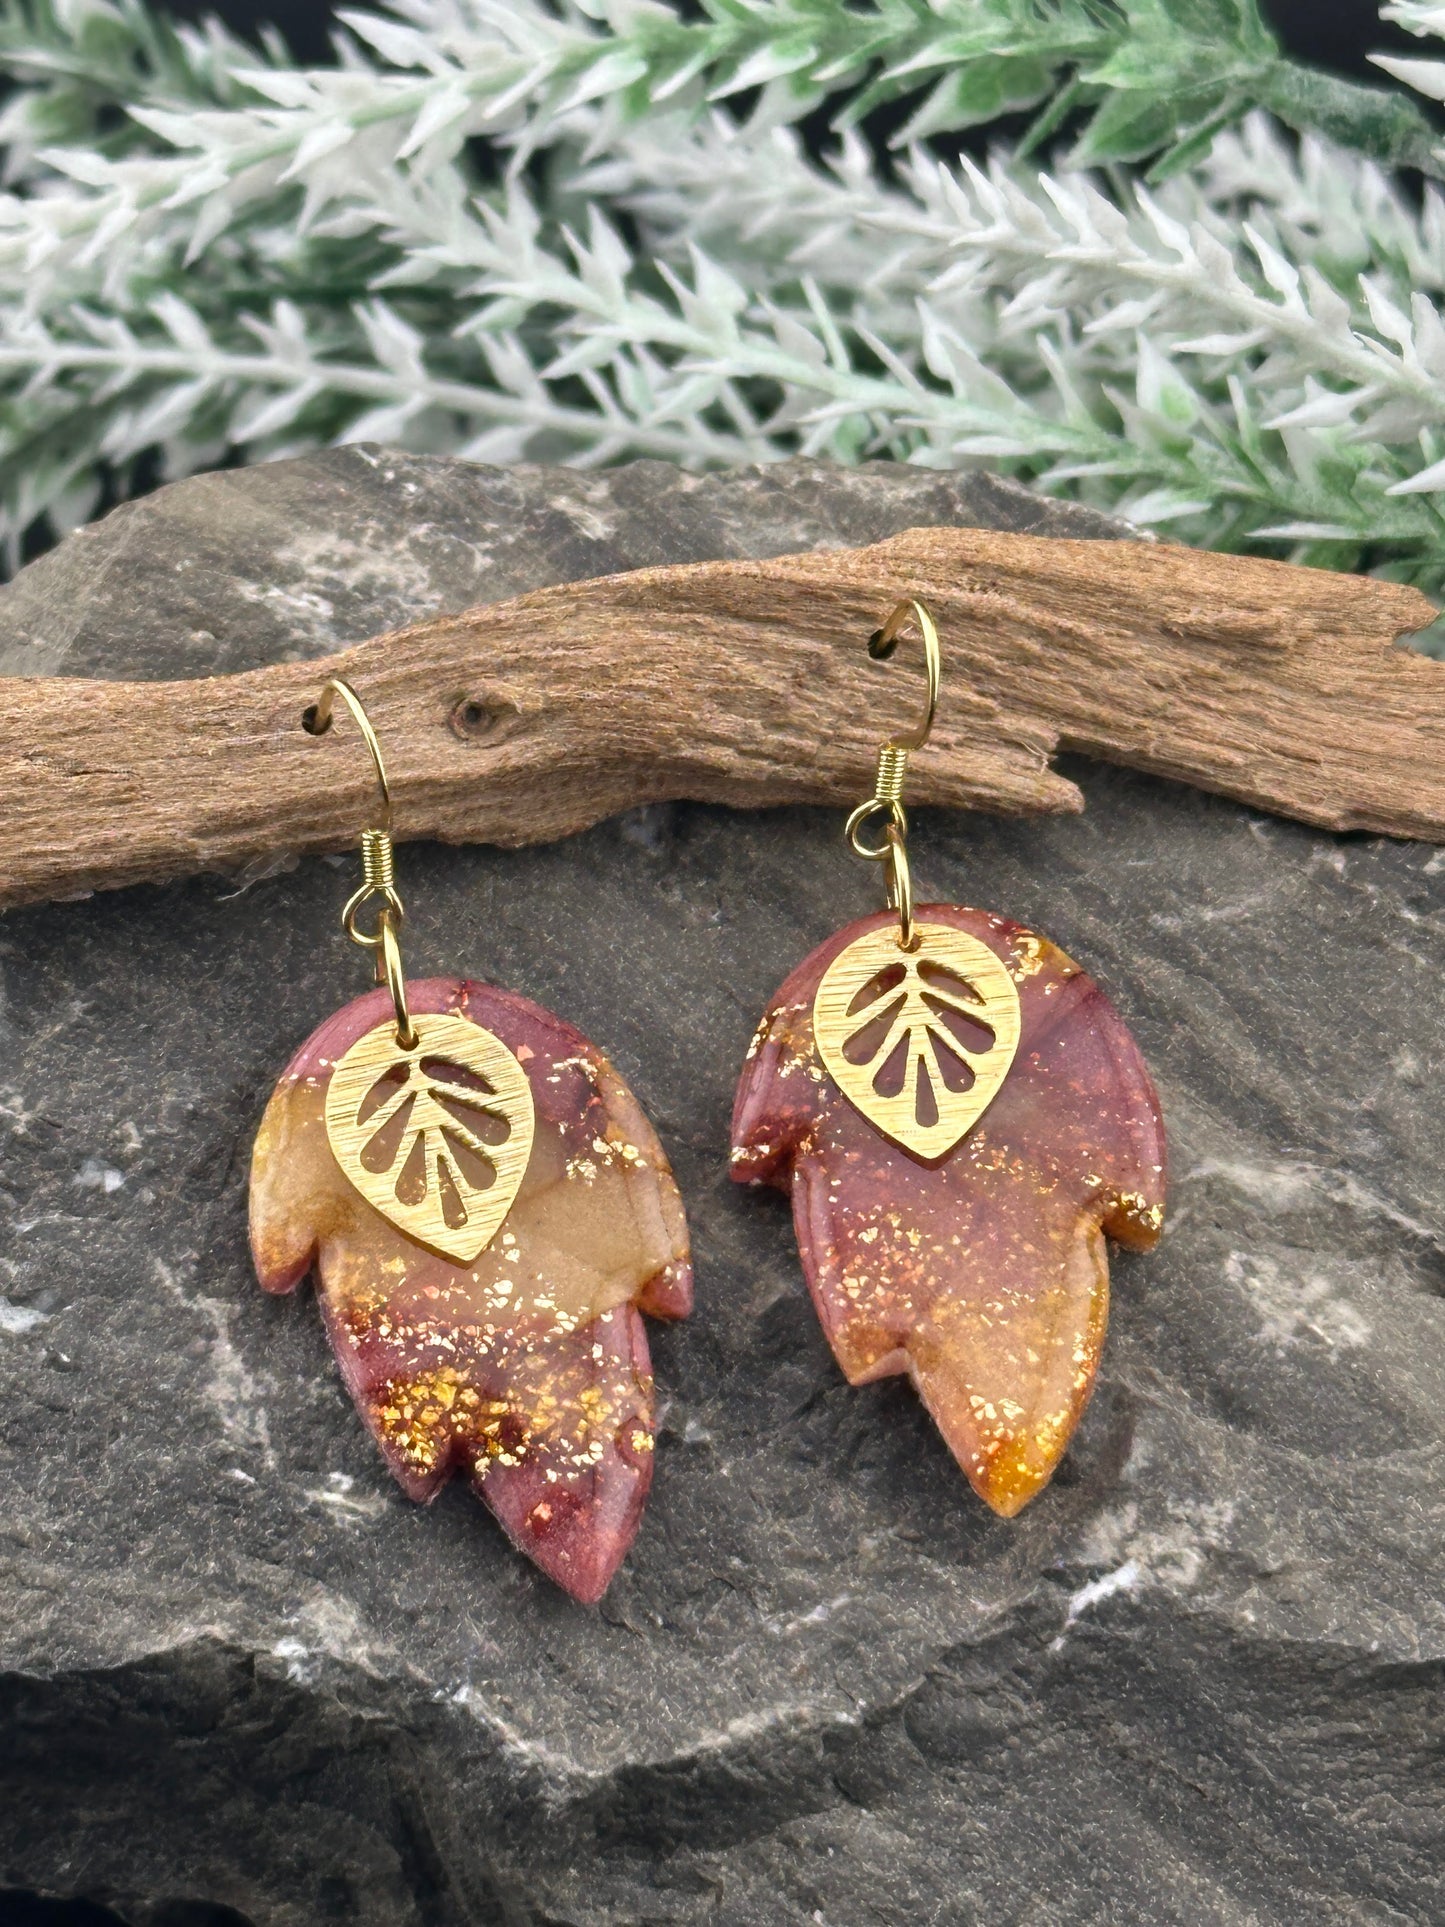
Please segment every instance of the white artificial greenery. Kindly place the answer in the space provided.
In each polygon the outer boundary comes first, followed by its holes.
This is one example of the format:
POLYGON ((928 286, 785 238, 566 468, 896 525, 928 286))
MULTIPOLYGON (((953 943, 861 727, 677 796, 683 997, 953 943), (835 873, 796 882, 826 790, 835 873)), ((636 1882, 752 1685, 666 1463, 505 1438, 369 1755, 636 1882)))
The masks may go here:
MULTIPOLYGON (((0 203, 0 530, 13 558, 33 527, 63 528, 147 479, 344 440, 379 440, 488 460, 662 458, 694 465, 808 454, 996 468, 1191 541, 1391 574, 1445 598, 1445 136, 1399 88, 1363 89, 1291 66, 1245 0, 707 0, 406 0, 342 15, 334 66, 298 71, 278 40, 252 48, 217 27, 179 28, 143 0, 0 0, 0 69, 13 83, 0 117, 8 173, 0 203), (1024 107, 1029 132, 977 162, 940 138, 1024 107), (881 148, 877 112, 898 130, 881 148)), ((1382 68, 1428 101, 1445 98, 1445 61, 1380 59, 1382 68)), ((1422 38, 1445 39, 1445 6, 1401 0, 1386 15, 1422 38)))

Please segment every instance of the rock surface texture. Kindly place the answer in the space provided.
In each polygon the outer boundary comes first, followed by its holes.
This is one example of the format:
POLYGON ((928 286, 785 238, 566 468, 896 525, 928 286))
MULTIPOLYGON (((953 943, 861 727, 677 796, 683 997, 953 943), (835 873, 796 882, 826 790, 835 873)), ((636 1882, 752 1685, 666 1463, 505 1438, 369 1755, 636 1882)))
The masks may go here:
MULTIPOLYGON (((10 914, 0 935, 0 1886, 90 1897, 135 1924, 404 1927, 1253 1927, 1438 1921, 1445 1911, 1445 1105, 1445 860, 1427 848, 1316 834, 1160 783, 1079 764, 1085 816, 1012 823, 918 811, 911 849, 921 896, 978 905, 1048 932, 1114 999, 1153 1069, 1171 1134, 1171 1219, 1154 1254, 1115 1257, 1111 1330, 1092 1404, 1050 1488, 1012 1522, 976 1501, 914 1394, 897 1378, 850 1389, 811 1312, 784 1203, 731 1183, 726 1152, 733 1086, 757 1016, 786 972, 838 926, 875 908, 876 875, 849 859, 832 814, 683 808, 622 818, 568 844, 513 853, 415 846, 400 852, 411 970, 488 976, 564 1014, 605 1051, 654 1123, 688 1204, 698 1282, 694 1318, 652 1330, 659 1407, 655 1478, 644 1531, 600 1609, 575 1606, 528 1565, 458 1483, 421 1509, 399 1493, 340 1387, 313 1304, 256 1291, 246 1245, 246 1165, 265 1099, 300 1038, 365 985, 336 921, 356 865, 317 860, 248 888, 208 881, 10 914)), ((1118 534, 978 478, 803 467, 691 481, 649 464, 600 476, 482 469, 356 450, 182 484, 65 543, 0 595, 0 657, 11 671, 186 675, 332 648, 415 614, 628 564, 869 540, 926 519, 1118 534)))

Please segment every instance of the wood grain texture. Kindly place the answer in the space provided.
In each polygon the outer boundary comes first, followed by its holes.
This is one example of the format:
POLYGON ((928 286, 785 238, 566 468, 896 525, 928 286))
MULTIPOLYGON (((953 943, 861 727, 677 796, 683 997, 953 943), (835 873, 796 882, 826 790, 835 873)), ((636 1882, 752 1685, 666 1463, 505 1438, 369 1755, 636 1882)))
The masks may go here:
POLYGON ((210 870, 248 871, 278 854, 350 847, 374 808, 367 760, 345 724, 322 740, 300 724, 327 675, 342 673, 360 688, 384 743, 395 791, 397 835, 513 845, 555 839, 637 804, 681 797, 745 806, 854 802, 868 793, 879 736, 913 720, 922 673, 910 656, 872 665, 862 642, 900 596, 931 604, 945 644, 945 690, 933 741, 914 761, 909 800, 1014 813, 1080 809, 1079 790, 1048 766, 1056 750, 1075 750, 1196 785, 1315 825, 1435 839, 1445 835, 1445 666, 1390 646, 1435 613, 1419 592, 1378 581, 1185 550, 939 528, 914 530, 868 548, 642 570, 548 589, 394 632, 327 658, 194 682, 141 684, 61 678, 0 679, 0 906, 210 870))

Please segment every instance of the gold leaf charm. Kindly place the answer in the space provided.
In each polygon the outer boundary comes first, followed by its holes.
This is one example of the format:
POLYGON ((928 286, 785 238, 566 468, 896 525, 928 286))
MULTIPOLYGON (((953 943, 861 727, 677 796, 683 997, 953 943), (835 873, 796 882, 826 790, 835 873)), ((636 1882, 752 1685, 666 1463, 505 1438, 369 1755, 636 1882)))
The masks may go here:
POLYGON ((325 1110, 327 1137, 341 1170, 362 1196, 406 1236, 457 1263, 469 1263, 485 1248, 506 1218, 528 1165, 534 1132, 534 1103, 527 1076, 511 1051, 491 1032, 461 1016, 430 1014, 413 1019, 418 1042, 408 1051, 398 1043, 394 1022, 387 1021, 364 1035, 335 1063, 328 1085, 325 1110))
POLYGON ((922 1159, 936 1161, 949 1153, 984 1113, 1010 1070, 1020 1036, 1018 991, 1003 961, 983 942, 948 925, 919 923, 915 949, 903 951, 892 921, 864 934, 835 957, 820 981, 813 1008, 814 1036, 824 1065, 845 1096, 879 1131, 922 1159))

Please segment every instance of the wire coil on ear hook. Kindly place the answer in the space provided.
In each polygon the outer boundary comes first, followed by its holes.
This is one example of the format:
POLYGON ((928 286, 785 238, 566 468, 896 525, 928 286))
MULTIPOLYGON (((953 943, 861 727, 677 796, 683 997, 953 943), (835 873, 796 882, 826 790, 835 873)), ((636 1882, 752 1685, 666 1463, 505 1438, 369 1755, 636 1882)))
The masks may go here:
POLYGON ((895 651, 902 630, 912 617, 918 627, 925 655, 926 707, 921 721, 912 732, 891 737, 879 747, 873 794, 851 812, 844 829, 849 846, 860 858, 886 863, 887 905, 899 913, 899 946, 909 952, 916 947, 911 874, 907 854, 908 818, 902 801, 910 755, 927 744, 933 727, 941 684, 941 654, 936 627, 926 606, 914 599, 899 601, 883 626, 868 640, 869 655, 875 660, 887 661, 895 651), (887 817, 878 842, 865 840, 864 827, 879 813, 887 817))
POLYGON ((398 935, 405 918, 404 905, 395 885, 392 797, 379 741, 358 693, 344 678, 334 677, 325 684, 314 708, 303 717, 303 725, 311 735, 324 736, 332 726, 335 697, 340 697, 355 720, 372 759, 382 801, 382 824, 363 830, 360 841, 363 880, 342 911, 342 927, 353 943, 375 952, 375 981, 389 990, 395 1008, 397 1041, 404 1050, 414 1049, 419 1041, 409 1013, 398 935), (375 898, 380 905, 375 926, 368 930, 359 926, 359 913, 375 898))

